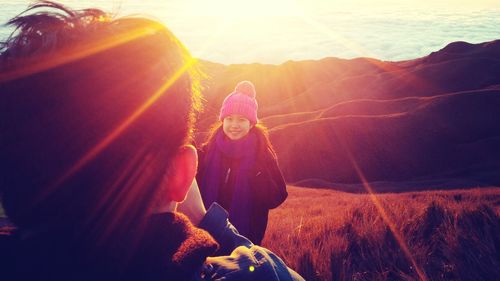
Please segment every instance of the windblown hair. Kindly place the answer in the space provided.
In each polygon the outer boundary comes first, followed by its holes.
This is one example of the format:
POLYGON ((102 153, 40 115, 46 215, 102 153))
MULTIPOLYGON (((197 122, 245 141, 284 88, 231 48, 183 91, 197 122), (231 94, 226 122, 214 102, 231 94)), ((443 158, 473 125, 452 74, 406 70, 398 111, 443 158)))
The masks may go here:
POLYGON ((31 5, 22 13, 18 16, 8 21, 7 25, 15 26, 15 30, 7 40, 1 44, 2 58, 18 58, 24 56, 32 56, 36 54, 49 53, 57 49, 70 42, 69 38, 73 36, 75 43, 81 32, 89 32, 93 29, 99 28, 97 23, 107 23, 110 19, 108 14, 98 9, 72 10, 58 3, 47 1, 40 1, 31 5), (47 8, 51 10, 29 14, 27 13, 41 8, 47 8))
POLYGON ((165 172, 172 168, 169 164, 177 149, 190 141, 195 112, 199 107, 200 84, 195 62, 186 49, 168 29, 156 21, 138 17, 116 18, 98 9, 73 10, 50 1, 40 1, 30 6, 27 10, 7 23, 15 27, 14 33, 1 45, 0 64, 0 166, 0 191, 4 208, 9 218, 21 228, 31 229, 55 227, 82 233, 81 235, 103 245, 111 242, 114 233, 132 227, 136 228, 156 203, 157 197, 165 172))

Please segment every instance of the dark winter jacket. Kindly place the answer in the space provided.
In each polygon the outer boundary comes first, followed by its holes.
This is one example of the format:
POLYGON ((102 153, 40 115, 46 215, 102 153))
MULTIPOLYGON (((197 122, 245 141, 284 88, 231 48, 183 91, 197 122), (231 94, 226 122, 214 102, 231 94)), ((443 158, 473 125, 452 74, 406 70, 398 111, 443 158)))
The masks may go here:
MULTIPOLYGON (((250 218, 250 232, 241 234, 247 237, 255 244, 260 244, 264 236, 267 225, 269 210, 278 207, 287 197, 286 184, 278 165, 277 161, 269 149, 259 149, 260 152, 250 175, 249 183, 251 190, 249 199, 252 207, 250 218)), ((223 169, 220 170, 220 181, 222 185, 219 189, 218 199, 217 202, 230 212, 231 201, 235 187, 235 175, 230 171, 236 171, 239 164, 237 161, 227 158, 223 158, 223 169)), ((209 161, 206 157, 207 151, 207 146, 198 149, 199 162, 198 167, 197 180, 200 190, 203 191, 203 178, 207 170, 207 166, 210 165, 209 161)))
POLYGON ((177 213, 165 213, 152 216, 146 228, 145 236, 135 248, 126 269, 119 271, 115 268, 114 259, 104 258, 97 253, 93 258, 84 258, 80 254, 85 246, 78 243, 71 243, 71 239, 52 233, 25 233, 19 232, 12 234, 0 233, 0 279, 6 281, 30 281, 34 280, 45 281, 74 281, 78 280, 109 281, 120 280, 129 281, 202 280, 303 280, 297 273, 287 267, 282 260, 266 249, 254 245, 247 239, 239 234, 227 220, 227 212, 215 203, 210 208, 200 224, 200 228, 194 227, 184 215, 177 213), (213 257, 216 251, 220 256, 213 257))

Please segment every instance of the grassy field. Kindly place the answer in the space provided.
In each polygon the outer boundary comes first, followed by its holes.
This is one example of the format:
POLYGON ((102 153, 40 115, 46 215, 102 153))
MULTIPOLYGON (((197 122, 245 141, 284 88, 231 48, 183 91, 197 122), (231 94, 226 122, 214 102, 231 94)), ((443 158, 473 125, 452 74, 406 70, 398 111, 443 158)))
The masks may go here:
MULTIPOLYGON (((497 281, 500 275, 500 188, 489 188, 458 190, 413 192, 371 196, 367 194, 355 194, 323 189, 302 188, 290 186, 288 199, 277 209, 271 211, 266 236, 262 244, 283 258, 288 265, 297 271, 308 280, 363 281, 432 280, 497 281)), ((0 207, 0 217, 3 215, 0 207)))
POLYGON ((371 196, 367 194, 352 194, 329 190, 289 187, 289 197, 285 203, 277 209, 271 211, 269 224, 263 246, 269 248, 283 258, 288 265, 296 270, 308 280, 379 280, 468 280, 472 281, 489 280, 498 280, 500 273, 500 188, 414 192, 371 196))

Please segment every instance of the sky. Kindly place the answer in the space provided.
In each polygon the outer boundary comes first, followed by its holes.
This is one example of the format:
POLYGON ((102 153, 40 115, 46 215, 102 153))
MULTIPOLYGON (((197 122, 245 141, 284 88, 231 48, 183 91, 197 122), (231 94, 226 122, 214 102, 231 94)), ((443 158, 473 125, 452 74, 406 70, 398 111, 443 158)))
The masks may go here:
MULTIPOLYGON (((71 0, 60 2, 76 8, 89 7, 98 7, 120 15, 135 14, 143 14, 159 20, 172 30, 187 47, 195 57, 202 59, 225 64, 246 63, 280 64, 289 60, 314 60, 330 57, 346 58, 369 57, 390 61, 398 61, 421 57, 442 48, 452 41, 463 41, 478 43, 500 39, 500 0, 298 0, 255 0, 251 1, 235 0, 178 0, 174 1, 162 0, 115 0, 111 1, 95 0, 83 1, 71 0)), ((2 11, 0 15, 0 22, 4 22, 24 9, 31 2, 18 0, 12 1, 0 0, 2 11)), ((3 39, 10 33, 10 29, 1 27, 0 35, 3 39)))

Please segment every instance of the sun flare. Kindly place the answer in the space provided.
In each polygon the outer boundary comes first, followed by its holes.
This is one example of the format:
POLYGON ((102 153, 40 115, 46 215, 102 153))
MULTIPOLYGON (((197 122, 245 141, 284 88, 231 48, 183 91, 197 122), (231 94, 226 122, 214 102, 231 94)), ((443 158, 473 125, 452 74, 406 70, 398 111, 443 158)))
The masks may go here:
POLYGON ((242 0, 215 0, 213 1, 205 1, 201 2, 195 1, 189 1, 185 4, 192 6, 190 10, 208 16, 216 16, 224 19, 233 21, 253 19, 266 17, 297 16, 301 14, 301 8, 296 1, 276 0, 271 1, 263 0, 246 1, 242 0))

